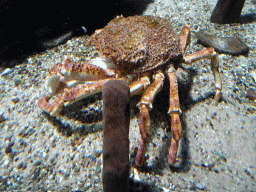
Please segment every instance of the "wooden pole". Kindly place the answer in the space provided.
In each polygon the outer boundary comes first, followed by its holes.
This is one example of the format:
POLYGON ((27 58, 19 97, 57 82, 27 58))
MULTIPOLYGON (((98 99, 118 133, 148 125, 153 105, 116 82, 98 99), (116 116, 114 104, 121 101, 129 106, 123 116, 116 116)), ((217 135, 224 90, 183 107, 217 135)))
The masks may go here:
POLYGON ((128 84, 123 80, 110 80, 105 83, 102 91, 103 99, 103 165, 103 192, 129 192, 129 184, 128 182, 130 169, 129 160, 129 134, 130 112, 130 105, 129 101, 130 97, 130 90, 128 84))
POLYGON ((217 4, 211 16, 210 20, 212 23, 225 24, 234 23, 239 22, 239 20, 245 0, 218 0, 217 4))

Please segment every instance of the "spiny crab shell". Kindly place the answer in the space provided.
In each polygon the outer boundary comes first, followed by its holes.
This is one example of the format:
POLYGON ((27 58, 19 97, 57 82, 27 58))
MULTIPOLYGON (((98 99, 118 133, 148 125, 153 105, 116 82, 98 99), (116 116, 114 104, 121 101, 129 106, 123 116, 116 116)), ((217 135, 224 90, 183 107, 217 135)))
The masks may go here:
POLYGON ((93 45, 101 55, 111 60, 115 66, 116 70, 121 74, 142 73, 157 68, 157 67, 165 64, 169 61, 178 61, 182 58, 182 54, 178 37, 174 32, 168 21, 159 17, 149 16, 133 16, 129 17, 117 16, 102 29, 97 30, 89 39, 88 43, 93 45))

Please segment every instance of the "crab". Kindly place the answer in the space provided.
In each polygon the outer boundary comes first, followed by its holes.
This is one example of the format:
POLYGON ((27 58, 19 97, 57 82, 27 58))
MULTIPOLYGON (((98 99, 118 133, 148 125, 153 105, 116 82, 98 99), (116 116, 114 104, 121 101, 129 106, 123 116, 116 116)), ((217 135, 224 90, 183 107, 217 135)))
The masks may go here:
POLYGON ((151 16, 132 16, 128 17, 118 16, 112 20, 103 28, 98 30, 89 38, 88 43, 94 46, 99 53, 99 57, 83 63, 78 63, 65 58, 63 62, 55 66, 50 70, 46 80, 45 87, 50 93, 50 97, 45 96, 39 99, 38 104, 39 107, 53 116, 58 114, 64 105, 66 106, 74 102, 93 94, 100 92, 105 82, 112 78, 124 79, 128 82, 131 96, 142 94, 141 99, 137 106, 140 112, 139 119, 139 127, 141 136, 135 160, 136 166, 142 166, 144 162, 145 151, 149 135, 148 130, 150 126, 150 118, 149 111, 153 108, 152 104, 155 97, 163 87, 164 79, 167 77, 169 81, 169 108, 168 113, 171 119, 171 131, 172 135, 170 147, 167 156, 168 163, 175 164, 179 142, 182 130, 180 116, 182 112, 179 105, 178 82, 175 73, 181 63, 190 65, 196 61, 207 58, 211 60, 211 69, 213 73, 215 82, 215 92, 214 101, 217 103, 220 97, 222 86, 219 71, 219 64, 218 55, 212 47, 205 48, 192 54, 185 55, 186 48, 190 41, 190 27, 187 25, 183 26, 180 34, 176 35, 173 30, 169 21, 159 17, 151 16), (53 95, 57 95, 51 103, 50 100, 53 95))

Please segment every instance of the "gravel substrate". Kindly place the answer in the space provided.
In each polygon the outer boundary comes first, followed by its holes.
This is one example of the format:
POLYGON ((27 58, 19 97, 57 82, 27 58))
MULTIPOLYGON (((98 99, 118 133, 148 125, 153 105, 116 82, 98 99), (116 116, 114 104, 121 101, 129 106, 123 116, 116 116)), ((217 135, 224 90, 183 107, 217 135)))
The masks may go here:
MULTIPOLYGON (((256 89, 256 34, 256 11, 255 1, 246 0, 242 13, 242 22, 238 24, 221 25, 209 23, 211 13, 218 0, 156 0, 149 4, 143 14, 159 16, 169 20, 173 23, 174 30, 178 33, 184 24, 190 24, 192 31, 203 30, 210 35, 229 36, 239 35, 250 48, 248 56, 233 56, 225 54, 220 54, 220 72, 223 84, 223 97, 217 106, 213 105, 214 83, 208 60, 197 61, 191 66, 185 66, 177 71, 180 101, 183 112, 181 116, 183 132, 178 155, 179 162, 176 167, 169 167, 166 158, 171 139, 170 122, 167 114, 168 99, 165 93, 169 91, 167 83, 157 97, 153 109, 150 113, 152 128, 146 156, 146 166, 136 171, 134 164, 135 151, 138 146, 140 136, 138 126, 139 112, 135 104, 139 102, 140 96, 136 96, 131 99, 130 150, 131 177, 135 183, 131 187, 135 191, 139 191, 145 188, 151 191, 256 191, 256 139, 256 103, 245 98, 248 88, 256 89)), ((83 61, 97 56, 97 52, 86 44, 87 36, 73 38, 64 44, 28 58, 25 62, 18 65, 13 68, 0 68, 0 191, 102 191, 102 146, 103 142, 102 123, 102 102, 101 93, 78 102, 71 106, 64 108, 59 117, 52 117, 40 110, 37 106, 37 102, 40 97, 47 94, 44 88, 44 80, 47 74, 47 70, 63 60, 64 56, 76 61, 83 61)), ((204 48, 196 42, 196 36, 192 33, 191 45, 187 49, 188 54, 204 48)))

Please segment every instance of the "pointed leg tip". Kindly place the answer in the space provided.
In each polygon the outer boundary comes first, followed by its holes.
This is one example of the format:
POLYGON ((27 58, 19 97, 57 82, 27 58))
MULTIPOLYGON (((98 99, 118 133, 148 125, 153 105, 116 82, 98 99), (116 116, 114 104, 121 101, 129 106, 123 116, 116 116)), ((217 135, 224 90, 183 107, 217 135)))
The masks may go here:
POLYGON ((135 165, 138 167, 140 167, 144 165, 145 153, 146 142, 145 144, 143 140, 140 140, 139 147, 137 151, 137 153, 135 159, 135 165))
POLYGON ((176 162, 176 155, 172 154, 168 154, 167 157, 168 162, 170 165, 174 165, 176 162))
POLYGON ((145 161, 141 160, 143 161, 137 159, 136 157, 135 163, 136 167, 142 167, 144 163, 143 162, 145 161))
POLYGON ((172 140, 169 152, 167 156, 167 159, 169 164, 174 164, 172 165, 176 164, 177 160, 178 143, 178 142, 174 140, 172 140))
POLYGON ((221 90, 219 89, 217 89, 215 93, 213 104, 216 106, 217 106, 220 100, 221 96, 221 90))
POLYGON ((144 150, 141 154, 141 152, 137 152, 137 154, 135 158, 135 165, 137 168, 141 168, 145 166, 145 155, 144 150))
POLYGON ((145 154, 144 153, 144 149, 142 150, 138 150, 137 154, 135 158, 135 165, 138 167, 140 167, 144 165, 144 158, 145 154))

